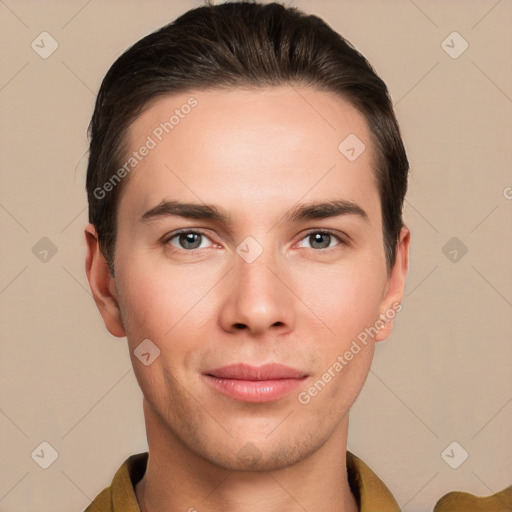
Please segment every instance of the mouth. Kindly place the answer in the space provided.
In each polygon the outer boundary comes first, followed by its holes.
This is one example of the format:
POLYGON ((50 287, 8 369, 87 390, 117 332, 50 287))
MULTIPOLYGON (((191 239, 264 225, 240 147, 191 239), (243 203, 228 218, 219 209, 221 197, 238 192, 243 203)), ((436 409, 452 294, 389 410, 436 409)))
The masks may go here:
POLYGON ((305 372, 284 365, 272 363, 257 367, 244 364, 237 364, 209 370, 202 375, 203 379, 215 390, 237 401, 255 403, 263 403, 277 400, 285 396, 301 385, 308 376, 305 372))

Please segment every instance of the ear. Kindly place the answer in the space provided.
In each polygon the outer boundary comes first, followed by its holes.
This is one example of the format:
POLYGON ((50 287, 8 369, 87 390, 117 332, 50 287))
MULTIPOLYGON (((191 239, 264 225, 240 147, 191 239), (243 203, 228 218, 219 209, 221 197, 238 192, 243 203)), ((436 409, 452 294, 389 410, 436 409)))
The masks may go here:
POLYGON ((86 245, 86 261, 85 268, 91 291, 94 299, 107 329, 114 336, 124 338, 125 334, 116 292, 115 281, 110 272, 106 261, 100 249, 97 232, 93 224, 88 224, 84 230, 86 245))
POLYGON ((381 327, 375 337, 375 341, 383 341, 390 335, 392 330, 395 316, 402 309, 401 305, 408 267, 410 235, 410 230, 404 226, 401 230, 399 238, 396 248, 396 256, 394 264, 389 275, 387 288, 385 296, 381 304, 380 311, 381 327))

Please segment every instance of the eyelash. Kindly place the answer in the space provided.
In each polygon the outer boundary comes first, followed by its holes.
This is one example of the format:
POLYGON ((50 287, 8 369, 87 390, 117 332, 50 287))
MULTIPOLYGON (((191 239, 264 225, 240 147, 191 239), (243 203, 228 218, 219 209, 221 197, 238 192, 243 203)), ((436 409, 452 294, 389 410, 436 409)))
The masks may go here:
MULTIPOLYGON (((203 231, 199 229, 184 229, 172 233, 161 241, 163 245, 170 245, 169 242, 182 234, 199 234, 209 239, 209 236, 203 231)), ((336 239, 339 243, 339 245, 348 245, 347 241, 333 231, 328 229, 314 229, 307 232, 300 240, 301 241, 314 234, 328 234, 336 239)), ((191 253, 199 251, 201 249, 182 249, 171 246, 173 251, 191 253)), ((324 252, 332 250, 340 246, 334 246, 321 249, 310 248, 316 252, 324 252)))

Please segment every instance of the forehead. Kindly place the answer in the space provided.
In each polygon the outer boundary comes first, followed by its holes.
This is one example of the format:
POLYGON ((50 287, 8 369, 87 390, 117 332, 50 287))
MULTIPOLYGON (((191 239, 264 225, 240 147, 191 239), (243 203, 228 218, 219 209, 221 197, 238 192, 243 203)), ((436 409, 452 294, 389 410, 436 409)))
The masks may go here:
POLYGON ((190 91, 161 97, 151 103, 128 129, 128 157, 135 152, 144 154, 130 172, 121 197, 128 196, 130 205, 140 211, 153 206, 165 196, 172 195, 196 201, 201 200, 212 203, 238 200, 238 205, 250 195, 253 203, 283 200, 288 197, 297 201, 305 194, 335 194, 342 189, 352 197, 359 190, 370 189, 375 196, 377 189, 374 176, 370 132, 366 119, 347 101, 335 94, 306 87, 279 86, 269 88, 190 91), (151 149, 141 151, 145 146, 151 149))

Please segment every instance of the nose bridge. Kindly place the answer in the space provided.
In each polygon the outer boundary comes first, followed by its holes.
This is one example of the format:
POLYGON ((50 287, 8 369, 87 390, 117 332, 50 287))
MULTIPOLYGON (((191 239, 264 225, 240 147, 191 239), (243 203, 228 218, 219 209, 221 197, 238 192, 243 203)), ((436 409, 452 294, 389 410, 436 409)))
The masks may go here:
POLYGON ((278 288, 284 286, 276 276, 276 271, 280 264, 278 252, 270 245, 270 236, 263 243, 250 236, 239 244, 236 250, 237 255, 234 263, 235 267, 234 269, 237 291, 243 296, 251 295, 255 296, 260 296, 260 300, 268 301, 280 295, 278 288))
POLYGON ((264 290, 277 287, 279 283, 273 282, 277 279, 276 274, 276 270, 280 265, 279 258, 270 247, 263 248, 259 243, 256 247, 255 242, 249 240, 244 242, 237 247, 237 255, 234 265, 234 269, 237 283, 242 287, 250 287, 256 290, 260 289, 264 290))
POLYGON ((259 242, 254 237, 248 237, 237 246, 233 271, 231 272, 229 298, 222 314, 222 320, 226 329, 245 327, 254 332, 261 332, 275 325, 291 327, 292 319, 292 297, 279 275, 285 275, 278 250, 259 242))

